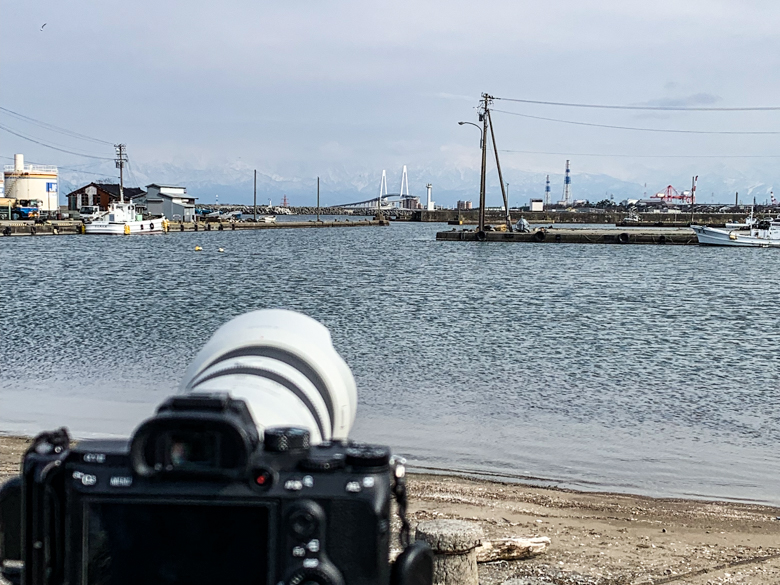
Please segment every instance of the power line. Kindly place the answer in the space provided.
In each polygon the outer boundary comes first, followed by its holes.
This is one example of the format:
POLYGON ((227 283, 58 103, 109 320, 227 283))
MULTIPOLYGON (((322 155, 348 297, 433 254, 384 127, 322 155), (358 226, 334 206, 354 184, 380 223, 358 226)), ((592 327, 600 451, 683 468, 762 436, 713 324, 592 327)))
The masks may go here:
POLYGON ((621 154, 580 153, 564 152, 531 151, 523 150, 500 150, 500 152, 530 154, 569 156, 598 157, 646 158, 668 158, 672 159, 695 158, 711 158, 715 159, 736 158, 780 158, 780 155, 643 155, 621 154))
MULTIPOLYGON (((72 172, 85 174, 105 177, 114 179, 117 178, 113 175, 108 175, 103 173, 99 173, 92 171, 87 171, 74 167, 56 165, 59 170, 67 170, 72 172)), ((8 160, 14 160, 13 157, 4 156, 0 156, 2 158, 8 160)), ((26 161, 32 164, 47 164, 34 161, 26 161)))
POLYGON ((0 106, 0 110, 9 114, 19 119, 24 120, 44 128, 70 136, 75 138, 113 146, 113 143, 92 137, 47 123, 0 106))
POLYGON ((576 125, 614 129, 662 133, 704 134, 713 135, 775 135, 780 134, 780 131, 706 131, 690 130, 668 129, 659 129, 621 126, 582 122, 542 117, 495 109, 491 111, 533 119, 576 125))
POLYGON ((7 127, 0 124, 0 129, 21 138, 48 148, 62 152, 79 156, 101 160, 114 160, 113 158, 103 157, 80 153, 50 145, 19 133, 7 127))
POLYGON ((588 104, 544 101, 494 97, 493 99, 498 100, 531 104, 556 106, 605 109, 632 110, 678 111, 776 111, 780 110, 780 106, 742 107, 714 107, 660 106, 636 106, 614 105, 588 104))
POLYGON ((127 163, 127 167, 130 178, 133 183, 138 187, 140 187, 140 183, 137 180, 134 174, 130 161, 128 159, 127 163))

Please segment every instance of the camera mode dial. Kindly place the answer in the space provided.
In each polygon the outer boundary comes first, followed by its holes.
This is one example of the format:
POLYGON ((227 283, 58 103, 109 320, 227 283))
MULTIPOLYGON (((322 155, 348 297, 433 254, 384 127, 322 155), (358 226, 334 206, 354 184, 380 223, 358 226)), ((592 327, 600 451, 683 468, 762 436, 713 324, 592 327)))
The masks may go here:
POLYGON ((295 427, 273 427, 265 429, 264 434, 264 447, 265 451, 280 453, 293 451, 308 450, 310 446, 310 435, 308 430, 295 427))
POLYGON ((354 467, 382 467, 388 465, 390 460, 391 455, 390 450, 386 447, 364 444, 355 443, 346 448, 346 463, 354 467))
POLYGON ((299 466, 303 469, 309 471, 334 471, 344 467, 346 458, 343 453, 337 452, 339 453, 321 454, 312 454, 306 459, 300 462, 299 466))

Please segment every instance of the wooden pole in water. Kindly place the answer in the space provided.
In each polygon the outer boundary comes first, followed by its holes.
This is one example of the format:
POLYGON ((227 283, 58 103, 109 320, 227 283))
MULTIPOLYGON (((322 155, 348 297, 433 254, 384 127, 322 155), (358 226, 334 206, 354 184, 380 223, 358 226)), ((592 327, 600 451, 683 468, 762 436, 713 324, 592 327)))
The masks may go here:
POLYGON ((317 222, 320 222, 320 179, 318 176, 317 181, 317 222))
POLYGON ((257 207, 256 190, 257 176, 257 172, 255 168, 254 173, 254 222, 257 222, 257 207))
POLYGON ((487 111, 489 121, 491 138, 493 145, 499 178, 505 209, 505 216, 506 226, 509 231, 512 230, 510 213, 509 210, 508 199, 503 180, 497 147, 495 142, 494 131, 492 123, 492 118, 487 111))

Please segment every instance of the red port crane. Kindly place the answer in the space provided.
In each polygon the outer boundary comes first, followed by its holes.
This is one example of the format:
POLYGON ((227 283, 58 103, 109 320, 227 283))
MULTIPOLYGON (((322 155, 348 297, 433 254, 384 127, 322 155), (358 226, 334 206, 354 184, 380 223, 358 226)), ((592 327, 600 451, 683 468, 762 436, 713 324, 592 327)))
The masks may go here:
POLYGON ((664 200, 666 202, 673 202, 692 203, 692 197, 690 192, 683 192, 681 195, 673 186, 669 185, 664 190, 650 197, 664 200))

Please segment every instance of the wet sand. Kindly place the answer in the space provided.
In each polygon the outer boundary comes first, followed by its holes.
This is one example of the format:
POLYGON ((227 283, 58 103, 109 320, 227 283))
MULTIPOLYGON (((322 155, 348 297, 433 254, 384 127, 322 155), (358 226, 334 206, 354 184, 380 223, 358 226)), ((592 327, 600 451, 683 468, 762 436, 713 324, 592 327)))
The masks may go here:
MULTIPOLYGON (((478 522, 489 537, 518 536, 548 536, 553 543, 546 553, 529 560, 480 564, 480 583, 491 585, 513 580, 513 585, 562 584, 603 585, 656 584, 667 583, 700 585, 725 583, 744 584, 780 584, 780 519, 780 508, 746 504, 653 498, 605 493, 587 493, 442 475, 411 474, 409 478, 410 516, 413 525, 418 521, 437 518, 454 518, 478 522)), ((16 473, 28 439, 0 436, 0 481, 16 473)))

